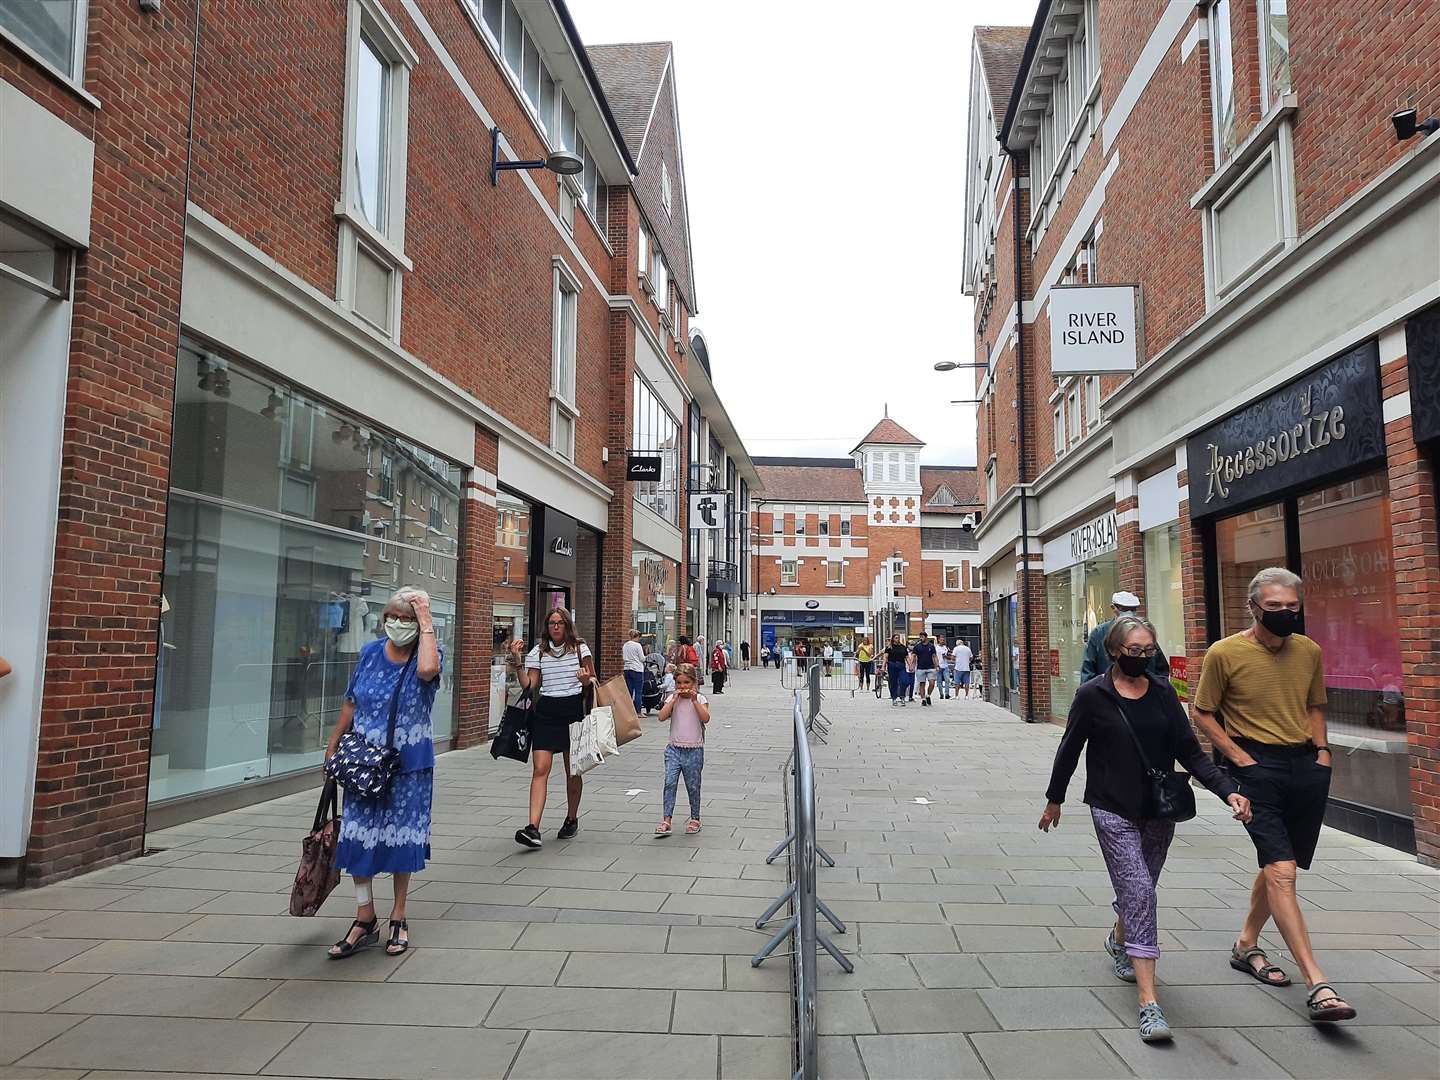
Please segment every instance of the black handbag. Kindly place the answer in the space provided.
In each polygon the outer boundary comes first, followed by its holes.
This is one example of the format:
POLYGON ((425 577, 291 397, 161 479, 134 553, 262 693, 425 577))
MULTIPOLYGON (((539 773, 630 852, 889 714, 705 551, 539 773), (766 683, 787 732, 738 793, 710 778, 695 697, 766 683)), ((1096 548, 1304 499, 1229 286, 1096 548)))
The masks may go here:
POLYGON ((406 680, 415 667, 418 654, 418 646, 398 677, 389 708, 386 743, 382 746, 371 743, 352 726, 341 736, 335 752, 325 763, 324 770, 349 796, 365 799, 376 799, 385 794, 399 768, 400 752, 393 746, 400 698, 406 680))
POLYGON ((1157 769, 1152 767, 1123 707, 1116 704, 1123 723, 1133 742, 1149 782, 1149 805, 1152 819, 1176 822, 1182 822, 1194 818, 1197 812, 1195 797, 1187 774, 1176 772, 1170 769, 1157 769))
POLYGON ((490 753, 496 761, 503 756, 523 763, 528 761, 531 747, 531 722, 533 714, 533 699, 530 691, 526 689, 515 704, 506 708, 499 730, 491 741, 490 753))

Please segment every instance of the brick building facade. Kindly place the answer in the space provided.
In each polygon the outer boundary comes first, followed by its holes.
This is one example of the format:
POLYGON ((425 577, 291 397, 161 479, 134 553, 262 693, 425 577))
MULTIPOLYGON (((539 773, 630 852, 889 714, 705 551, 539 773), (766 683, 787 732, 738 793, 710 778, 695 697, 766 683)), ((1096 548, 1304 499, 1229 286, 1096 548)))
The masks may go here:
MULTIPOLYGON (((502 652, 552 605, 572 609, 604 672, 615 672, 625 627, 673 637, 686 622, 688 433, 724 409, 691 357, 689 319, 696 305, 672 50, 666 45, 586 47, 562 2, 337 0, 284 7, 247 0, 176 0, 149 11, 130 0, 0 7, 0 260, 1 594, 10 613, 0 649, 16 670, 0 689, 0 730, 7 748, 0 786, 0 858, 37 884, 137 854, 148 829, 311 783, 359 647, 373 637, 386 596, 403 583, 430 590, 447 665, 434 718, 443 747, 482 741, 504 697, 502 652), (492 160, 535 163, 562 149, 579 158, 579 173, 491 169, 492 160), (659 480, 628 484, 625 459, 633 449, 661 458, 659 480), (705 384, 708 413, 697 411, 693 378, 705 384)), ((725 460, 749 493, 759 482, 738 439, 727 440, 725 460)))
POLYGON ((918 460, 925 444, 887 416, 844 458, 756 457, 765 492, 755 503, 752 538, 756 611, 751 623, 751 640, 771 647, 805 641, 811 651, 827 642, 851 655, 865 635, 884 638, 894 631, 912 639, 920 631, 966 641, 979 653, 980 594, 975 535, 981 509, 973 466, 922 466, 918 460))
POLYGON ((1437 659, 1434 441, 1428 421, 1440 294, 1440 136, 1402 115, 1440 113, 1440 72, 1413 48, 1414 34, 1440 29, 1440 3, 1329 4, 1256 0, 1106 4, 1090 0, 1043 0, 1031 27, 981 27, 975 33, 970 95, 965 292, 974 297, 979 439, 987 517, 977 532, 986 588, 986 655, 1001 676, 988 682, 994 699, 1029 719, 1064 721, 1088 630, 1106 617, 1114 589, 1140 594, 1185 694, 1197 679, 1209 643, 1245 627, 1244 586, 1259 566, 1285 564, 1308 578, 1306 632, 1325 648, 1335 766, 1329 822, 1436 861, 1440 856, 1440 665, 1437 659), (1051 317, 1060 288, 1112 282, 1137 286, 1136 373, 1054 372, 1051 317))

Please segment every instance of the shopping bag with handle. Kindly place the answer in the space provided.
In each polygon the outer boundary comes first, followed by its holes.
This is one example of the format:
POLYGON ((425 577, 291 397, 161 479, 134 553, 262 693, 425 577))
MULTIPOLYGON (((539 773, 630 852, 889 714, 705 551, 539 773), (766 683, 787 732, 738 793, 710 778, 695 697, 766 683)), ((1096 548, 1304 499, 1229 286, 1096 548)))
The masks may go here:
POLYGON ((604 762, 604 757, 598 746, 596 735, 596 724, 592 713, 588 714, 578 723, 572 724, 570 728, 570 773, 578 777, 604 762))
POLYGON ((290 914, 296 916, 313 916, 338 884, 341 875, 334 861, 341 823, 337 807, 337 782, 329 778, 324 786, 312 829, 302 842, 302 856, 293 884, 289 908, 290 914))
POLYGON ((622 676, 617 676, 598 686, 596 698, 597 705, 609 706, 612 712, 617 746, 622 746, 640 736, 642 732, 641 721, 634 707, 633 697, 622 676))

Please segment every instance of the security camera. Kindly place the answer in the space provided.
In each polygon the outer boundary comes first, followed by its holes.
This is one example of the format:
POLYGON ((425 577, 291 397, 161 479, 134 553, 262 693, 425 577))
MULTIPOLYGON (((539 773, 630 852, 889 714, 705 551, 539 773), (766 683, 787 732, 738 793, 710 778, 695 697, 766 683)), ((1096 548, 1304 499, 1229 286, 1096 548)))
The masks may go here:
POLYGON ((1418 111, 1414 108, 1394 112, 1390 118, 1395 130, 1397 138, 1402 141, 1408 140, 1421 132, 1428 136, 1440 130, 1440 119, 1430 117, 1422 123, 1418 121, 1418 111))

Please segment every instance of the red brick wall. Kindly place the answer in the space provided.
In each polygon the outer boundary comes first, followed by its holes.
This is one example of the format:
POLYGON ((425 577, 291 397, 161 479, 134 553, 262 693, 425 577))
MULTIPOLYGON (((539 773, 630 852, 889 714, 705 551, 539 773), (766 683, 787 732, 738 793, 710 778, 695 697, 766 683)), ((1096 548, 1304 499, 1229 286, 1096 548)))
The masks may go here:
POLYGON ((495 542, 497 522, 494 486, 478 481, 476 474, 482 470, 494 475, 498 467, 498 440, 494 434, 477 428, 475 449, 476 467, 464 485, 465 499, 461 520, 459 615, 458 655, 446 661, 457 666, 456 691, 455 748, 477 745, 489 738, 490 663, 494 651, 492 634, 495 585, 500 576, 495 542))

